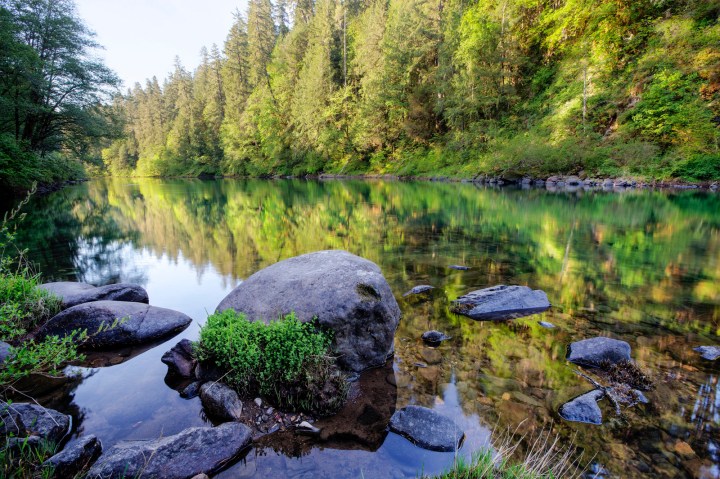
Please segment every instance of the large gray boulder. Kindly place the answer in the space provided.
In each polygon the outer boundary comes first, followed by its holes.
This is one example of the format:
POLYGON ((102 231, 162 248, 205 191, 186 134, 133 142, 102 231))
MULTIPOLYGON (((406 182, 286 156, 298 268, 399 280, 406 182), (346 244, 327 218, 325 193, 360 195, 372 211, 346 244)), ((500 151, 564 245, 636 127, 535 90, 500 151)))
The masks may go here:
POLYGON ((604 392, 596 389, 581 395, 569 401, 561 406, 559 410, 560 416, 568 421, 588 423, 598 425, 602 424, 602 412, 597 402, 605 396, 604 392))
POLYGON ((43 463, 43 467, 52 471, 52 477, 59 478, 69 478, 74 477, 99 457, 103 448, 97 436, 89 435, 80 438, 66 445, 62 451, 52 456, 43 463))
POLYGON ((394 335, 399 323, 401 312, 390 288, 377 265, 367 260, 341 250, 331 250, 312 253, 281 261, 254 274, 232 291, 217 307, 217 311, 232 309, 246 314, 250 321, 261 320, 267 323, 293 311, 300 321, 307 322, 317 317, 320 325, 334 331, 334 349, 339 356, 339 364, 345 369, 358 372, 373 367, 381 366, 392 352, 394 335))
POLYGON ((538 290, 533 290, 526 286, 513 286, 499 285, 488 288, 473 291, 453 301, 452 308, 453 312, 467 316, 475 320, 503 320, 514 319, 542 312, 548 309, 551 305, 545 292, 538 290))
POLYGON ((53 282, 40 285, 39 287, 48 291, 58 296, 62 299, 63 308, 68 308, 82 303, 106 300, 113 301, 121 301, 145 303, 149 303, 148 295, 145 289, 138 285, 122 283, 115 284, 97 287, 86 283, 72 282, 53 282))
POLYGON ((178 434, 149 441, 128 441, 117 444, 103 454, 88 472, 87 479, 128 478, 188 479, 200 473, 212 474, 237 457, 240 453, 251 441, 251 430, 243 424, 236 422, 228 422, 216 427, 196 427, 187 429, 178 434))
POLYGON ((602 362, 607 362, 612 364, 630 360, 631 347, 627 342, 604 337, 595 337, 571 343, 568 347, 566 359, 571 362, 585 366, 592 367, 600 367, 602 362))
POLYGON ((395 412, 390 421, 390 430, 404 436, 419 447, 430 450, 444 452, 454 451, 460 448, 464 437, 464 432, 451 420, 426 407, 411 405, 395 412))
POLYGON ((15 441, 7 440, 11 442, 21 442, 25 440, 30 444, 37 445, 41 439, 57 444, 69 433, 71 422, 70 417, 52 409, 29 403, 8 403, 0 401, 0 434, 6 436, 12 436, 15 441))
POLYGON ((96 349, 135 345, 154 341, 178 332, 186 328, 191 323, 191 318, 183 313, 163 308, 150 306, 142 303, 114 301, 97 301, 82 304, 66 309, 55 316, 39 330, 38 335, 40 339, 50 335, 66 336, 75 330, 87 330, 89 337, 83 346, 87 348, 96 349))

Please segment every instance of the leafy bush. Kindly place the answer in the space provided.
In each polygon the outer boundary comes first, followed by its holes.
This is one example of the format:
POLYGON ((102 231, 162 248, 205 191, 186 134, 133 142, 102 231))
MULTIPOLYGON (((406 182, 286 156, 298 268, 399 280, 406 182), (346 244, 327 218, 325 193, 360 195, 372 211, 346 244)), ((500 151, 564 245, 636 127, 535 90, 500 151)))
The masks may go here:
POLYGON ((208 362, 227 372, 222 380, 244 395, 259 393, 273 400, 278 406, 304 410, 320 414, 329 414, 337 411, 344 401, 348 390, 346 381, 329 354, 331 335, 318 329, 316 322, 302 323, 292 314, 266 325, 261 321, 251 322, 231 309, 209 316, 205 326, 201 329, 199 342, 194 349, 199 360, 208 362))

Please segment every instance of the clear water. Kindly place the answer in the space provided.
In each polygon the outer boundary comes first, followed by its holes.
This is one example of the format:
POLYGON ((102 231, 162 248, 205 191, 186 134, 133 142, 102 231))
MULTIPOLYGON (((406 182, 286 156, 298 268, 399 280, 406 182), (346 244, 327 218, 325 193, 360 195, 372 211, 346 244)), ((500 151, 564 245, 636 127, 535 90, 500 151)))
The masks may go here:
MULTIPOLYGON (((707 362, 691 349, 701 344, 720 344, 720 195, 695 192, 548 192, 543 190, 489 189, 467 184, 410 183, 377 181, 309 181, 112 179, 92 182, 32 200, 18 238, 47 280, 76 280, 98 284, 136 282, 147 288, 153 305, 181 310, 195 320, 187 330, 162 344, 91 358, 77 377, 48 392, 34 390, 44 404, 73 414, 78 433, 96 433, 106 447, 125 439, 149 439, 205 424, 198 399, 184 400, 163 381, 167 370, 159 357, 182 337, 195 339, 207 315, 236 284, 259 269, 291 256, 339 247, 378 263, 398 300, 404 315, 395 340, 396 355, 380 393, 392 396, 398 409, 411 403, 432 407, 453 418, 468 434, 461 455, 498 440, 498 431, 510 430, 532 436, 548 430, 582 450, 584 461, 602 477, 720 477, 720 362, 707 362), (601 401, 605 422, 601 427, 564 421, 556 414, 560 404, 591 388, 564 359, 567 343, 600 334, 629 341, 634 359, 656 382, 648 405, 626 410, 620 419, 606 401, 601 401), (448 313, 447 302, 467 292, 498 284, 519 284, 546 291, 554 307, 546 313, 505 323, 477 322, 448 313), (432 284, 441 292, 434 301, 411 305, 400 296, 417 284, 432 284), (436 350, 425 348, 418 339, 428 329, 438 329, 454 337, 436 350), (454 263, 471 267, 467 272, 449 269, 454 263), (540 320, 554 323, 556 329, 541 328, 540 320)), ((455 460, 452 454, 423 451, 391 432, 377 443, 296 443, 291 435, 256 446, 220 477, 412 477, 445 469, 455 460)))

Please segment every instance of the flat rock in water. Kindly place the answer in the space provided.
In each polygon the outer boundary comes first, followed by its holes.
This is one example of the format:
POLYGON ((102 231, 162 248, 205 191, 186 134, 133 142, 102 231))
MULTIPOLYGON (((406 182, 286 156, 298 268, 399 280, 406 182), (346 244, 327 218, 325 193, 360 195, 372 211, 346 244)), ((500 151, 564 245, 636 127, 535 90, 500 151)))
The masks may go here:
POLYGON ((338 363, 345 369, 356 372, 383 365, 393 350, 393 340, 401 315, 399 307, 388 284, 377 265, 367 260, 341 250, 332 250, 312 253, 288 259, 270 266, 254 274, 233 290, 217 307, 217 312, 230 309, 246 314, 250 321, 261 320, 267 323, 294 311, 299 320, 305 322, 317 317, 320 325, 334 332, 333 347, 339 358, 338 363))
POLYGON ((701 346, 694 348, 694 351, 699 352, 704 359, 709 360, 715 360, 720 358, 720 347, 716 346, 701 346))
POLYGON ((602 424, 602 411, 596 402, 604 397, 604 392, 597 389, 581 395, 562 405, 559 410, 560 416, 569 421, 586 423, 598 425, 602 424))
POLYGON ((417 295, 426 293, 434 289, 434 287, 429 285, 419 285, 414 287, 409 291, 404 294, 403 293, 403 297, 407 297, 413 295, 417 295))
POLYGON ((82 304, 66 309, 55 316, 39 330, 37 338, 41 339, 49 335, 66 336, 75 330, 87 330, 89 337, 82 347, 96 349, 135 345, 154 341, 178 332, 186 328, 191 323, 191 318, 183 313, 163 308, 150 306, 142 303, 114 301, 98 301, 82 304), (111 327, 117 320, 116 326, 111 327))
POLYGON ((631 347, 627 342, 604 337, 595 337, 571 343, 568 347, 566 359, 571 362, 582 365, 592 367, 599 367, 603 361, 614 363, 630 360, 631 347))
POLYGON ((459 449, 464 438, 464 432, 450 419, 437 413, 429 408, 411 405, 395 412, 390 421, 390 430, 405 437, 421 448, 435 451, 448 452, 459 449))
POLYGON ((128 441, 117 444, 103 454, 88 472, 86 478, 91 479, 118 478, 122 477, 133 478, 187 479, 202 473, 211 474, 220 469, 237 456, 251 441, 251 430, 243 424, 236 422, 228 422, 216 427, 196 427, 187 429, 178 434, 149 441, 128 441))
POLYGON ((63 308, 68 308, 83 303, 106 300, 111 301, 121 301, 145 303, 149 303, 149 298, 145 289, 138 285, 132 284, 121 283, 96 287, 87 283, 69 282, 53 282, 40 285, 39 287, 48 291, 62 298, 63 308))
POLYGON ((70 417, 52 409, 29 403, 8 403, 0 401, 0 431, 4 435, 11 435, 21 441, 27 437, 47 440, 57 444, 69 433, 71 424, 70 417))
POLYGON ((93 435, 88 435, 80 438, 66 445, 62 451, 52 456, 43 463, 43 467, 52 469, 52 477, 67 478, 73 477, 97 459, 101 453, 102 449, 102 445, 97 437, 93 435))
POLYGON ((457 314, 461 314, 476 320, 503 320, 514 319, 542 312, 550 308, 550 304, 546 294, 540 290, 533 290, 525 286, 513 286, 499 285, 493 287, 477 290, 460 297, 452 303, 452 311, 457 314))
POLYGON ((168 368, 171 373, 181 377, 188 378, 194 377, 194 373, 197 362, 193 356, 193 343, 187 339, 183 339, 161 357, 161 361, 168 366, 168 368))
POLYGON ((544 321, 540 321, 539 324, 542 327, 548 329, 553 329, 557 327, 553 324, 549 322, 544 321))
POLYGON ((469 267, 462 265, 450 265, 449 268, 452 269, 462 271, 470 270, 470 267, 469 267))
POLYGON ((238 394, 228 386, 219 382, 206 382, 200 388, 200 396, 203 407, 208 416, 214 418, 227 421, 240 420, 242 413, 243 405, 239 398, 238 394))

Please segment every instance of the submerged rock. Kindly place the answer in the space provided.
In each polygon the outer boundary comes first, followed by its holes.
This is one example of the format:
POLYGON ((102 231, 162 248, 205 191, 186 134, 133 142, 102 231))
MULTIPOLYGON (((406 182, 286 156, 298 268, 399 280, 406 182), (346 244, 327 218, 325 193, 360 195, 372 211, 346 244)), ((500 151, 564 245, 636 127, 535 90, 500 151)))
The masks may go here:
POLYGON ((402 314, 390 288, 377 265, 367 260, 341 250, 331 250, 312 253, 288 259, 270 266, 254 274, 233 290, 217 307, 217 311, 231 309, 246 314, 250 321, 261 320, 267 323, 293 311, 300 321, 307 322, 317 317, 320 325, 334 331, 333 348, 338 356, 338 363, 345 369, 356 372, 382 365, 393 350, 393 338, 402 314))
POLYGON ((43 464, 44 468, 52 469, 52 477, 65 478, 73 477, 84 469, 97 459, 101 453, 102 449, 101 443, 97 437, 93 435, 88 435, 80 438, 70 443, 60 452, 47 459, 43 464))
POLYGON ((568 421, 588 423, 598 425, 602 424, 602 412, 597 402, 605 396, 604 392, 598 389, 596 389, 583 394, 562 405, 559 410, 560 416, 568 421))
POLYGON ((404 294, 403 293, 403 297, 407 297, 413 295, 418 295, 422 294, 427 293, 432 290, 435 289, 433 286, 427 285, 419 285, 414 287, 409 291, 404 294))
POLYGON ((405 437, 421 448, 441 452, 449 452, 459 449, 464 438, 464 432, 450 419, 428 408, 412 405, 395 412, 390 421, 390 430, 405 437))
POLYGON ((85 476, 89 479, 96 479, 112 477, 129 477, 175 479, 186 479, 202 473, 211 474, 238 456, 251 440, 251 431, 246 425, 236 422, 228 422, 216 427, 196 427, 187 429, 178 434, 149 441, 128 441, 119 443, 103 454, 85 476))
POLYGON ((67 308, 80 304, 90 302, 106 300, 111 301, 122 301, 144 303, 149 303, 149 298, 145 289, 138 285, 132 284, 121 283, 97 287, 86 283, 70 282, 53 282, 40 285, 39 287, 48 291, 58 296, 62 299, 63 309, 67 308))
POLYGON ((19 444, 27 439, 28 444, 37 445, 43 439, 57 444, 69 433, 71 424, 70 416, 65 415, 57 411, 34 404, 26 403, 8 403, 0 401, 0 434, 13 437, 7 441, 14 444, 19 444))
POLYGON ((38 331, 39 340, 49 335, 66 336, 75 330, 87 330, 89 337, 83 346, 87 348, 96 349, 126 346, 154 341, 178 332, 186 328, 191 323, 191 318, 180 312, 133 302, 109 301, 98 301, 82 304, 66 309, 55 316, 38 331))
POLYGON ((548 329, 553 329, 557 327, 553 324, 549 322, 544 321, 540 321, 538 324, 542 327, 548 329))
POLYGON ((178 376, 186 378, 194 377, 194 373, 197 362, 193 355, 193 343, 187 339, 183 339, 161 357, 161 361, 168 366, 169 371, 178 376))
POLYGON ((240 420, 242 415, 243 405, 237 393, 227 385, 219 382, 207 382, 200 387, 200 396, 203 407, 208 416, 214 418, 227 421, 240 420))
POLYGON ((694 351, 699 352, 704 359, 709 360, 715 360, 720 358, 720 346, 700 346, 695 348, 694 347, 694 351))
POLYGON ((612 364, 624 361, 630 361, 630 354, 631 350, 630 346, 627 342, 604 337, 595 337, 571 343, 568 347, 566 359, 571 362, 582 365, 592 367, 600 367, 601 363, 605 361, 612 364))
POLYGON ((449 268, 452 269, 462 271, 470 270, 471 268, 467 266, 461 265, 450 265, 449 268))
POLYGON ((430 330, 422 334, 421 338, 427 345, 435 347, 441 344, 441 342, 452 338, 439 331, 435 330, 430 330))
POLYGON ((476 320, 503 320, 514 319, 542 312, 551 307, 546 294, 540 290, 533 290, 525 286, 513 286, 499 285, 492 287, 473 291, 453 301, 452 311, 457 314, 461 314, 476 320))

